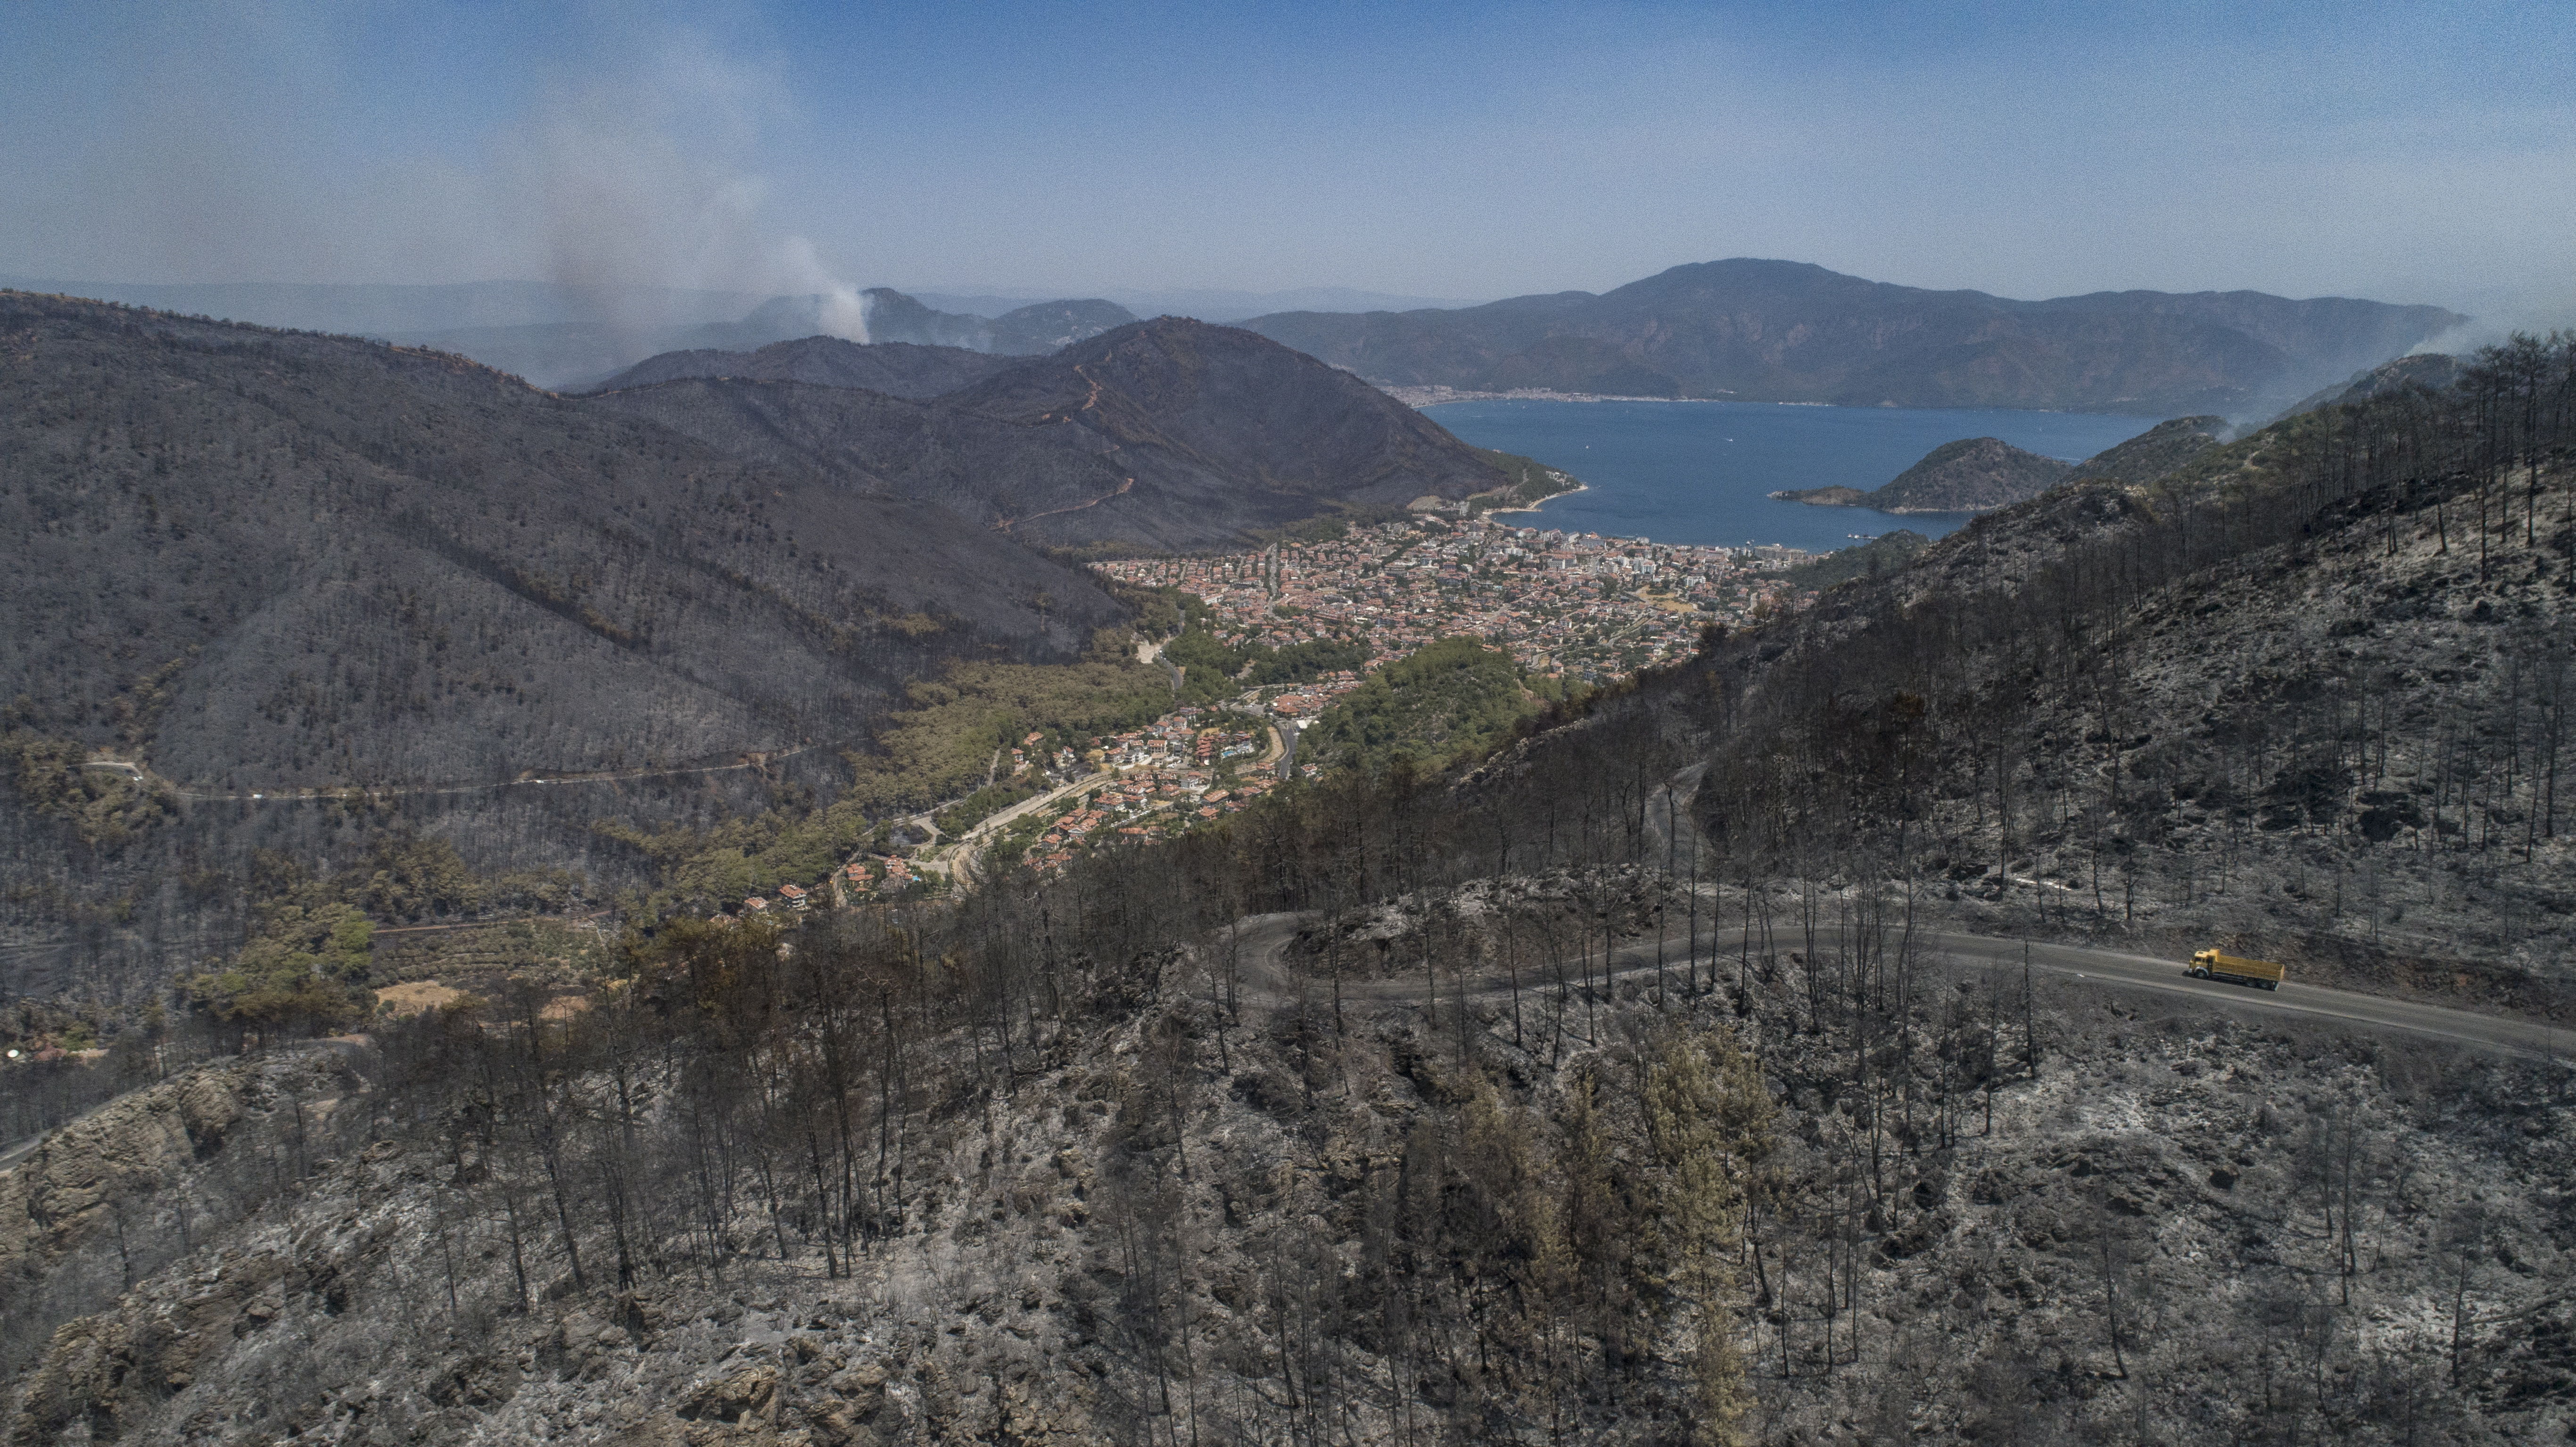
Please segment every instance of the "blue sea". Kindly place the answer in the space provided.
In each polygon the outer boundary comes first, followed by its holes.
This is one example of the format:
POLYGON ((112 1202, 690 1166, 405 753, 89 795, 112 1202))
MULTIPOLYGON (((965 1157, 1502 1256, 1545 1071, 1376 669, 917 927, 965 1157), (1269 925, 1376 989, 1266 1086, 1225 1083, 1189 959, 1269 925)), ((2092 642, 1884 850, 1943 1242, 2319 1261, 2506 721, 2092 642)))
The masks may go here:
POLYGON ((1674 543, 1717 545, 1772 543, 1825 551, 1904 527, 1936 538, 1965 524, 1972 514, 1887 514, 1868 509, 1818 507, 1770 499, 1770 491, 1842 485, 1866 491, 1885 484, 1943 442, 1989 435, 2045 456, 2078 461, 2147 430, 2154 420, 2130 416, 2033 411, 1855 408, 1711 401, 1657 402, 1490 400, 1436 405, 1426 415, 1471 444, 1524 455, 1583 479, 1589 490, 1549 501, 1536 512, 1509 515, 1510 522, 1674 543))

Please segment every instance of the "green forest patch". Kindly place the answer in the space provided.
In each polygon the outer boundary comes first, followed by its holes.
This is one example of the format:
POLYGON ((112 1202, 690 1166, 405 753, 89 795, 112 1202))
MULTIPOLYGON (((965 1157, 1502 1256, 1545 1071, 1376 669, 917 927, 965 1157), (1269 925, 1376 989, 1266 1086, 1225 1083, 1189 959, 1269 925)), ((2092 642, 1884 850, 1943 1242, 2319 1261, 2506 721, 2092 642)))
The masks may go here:
POLYGON ((1455 759, 1495 747, 1541 705, 1526 686, 1521 668, 1506 654, 1468 637, 1441 639, 1378 671, 1334 705, 1301 737, 1301 754, 1326 768, 1358 768, 1375 774, 1402 760, 1418 768, 1436 768, 1455 759))

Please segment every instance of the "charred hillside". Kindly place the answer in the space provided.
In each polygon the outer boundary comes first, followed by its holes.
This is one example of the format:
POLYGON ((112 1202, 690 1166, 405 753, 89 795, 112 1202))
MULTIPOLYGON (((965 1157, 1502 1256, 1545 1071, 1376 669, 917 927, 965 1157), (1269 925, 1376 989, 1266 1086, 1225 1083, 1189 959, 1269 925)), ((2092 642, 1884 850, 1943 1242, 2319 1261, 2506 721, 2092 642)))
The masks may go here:
POLYGON ((725 758, 813 741, 938 656, 996 648, 1068 657, 1118 611, 1086 578, 933 507, 854 495, 806 473, 745 468, 671 434, 556 399, 454 358, 11 295, 6 301, 9 506, 21 551, 0 675, 30 728, 123 747, 181 788, 228 792, 348 783, 423 784, 505 779, 524 769, 583 770, 725 758))
POLYGON ((2415 391, 2312 413, 2192 458, 2152 481, 2085 480, 1976 523, 1927 550, 1907 569, 1830 591, 1809 614, 1717 647, 1707 661, 1721 703, 1698 807, 1729 870, 1837 880, 1886 869, 1988 918, 2224 940, 2365 977, 2561 1011, 2576 1007, 2576 856, 2569 851, 2576 797, 2564 784, 2576 691, 2576 482, 2567 459, 2576 353, 2533 343, 2492 353, 2450 394, 2415 391))
POLYGON ((2084 481, 2101 478, 2148 482, 2176 471, 2215 445, 2230 430, 2224 418, 2212 415, 2170 419, 2077 465, 2063 480, 2084 481))
POLYGON ((1027 425, 1067 420, 1122 447, 1203 459, 1262 489, 1313 499, 1396 505, 1428 492, 1453 499, 1502 481, 1477 454, 1415 410, 1389 400, 1358 379, 1244 330, 1165 318, 1115 330, 957 393, 950 400, 959 408, 1027 425))
POLYGON ((1655 897, 1603 877, 1402 900, 1305 951, 1166 914, 1158 949, 1103 917, 1055 936, 1068 969, 990 954, 981 932, 1046 927, 1035 913, 970 914, 928 938, 995 966, 976 989, 906 967, 909 944, 859 927, 806 930, 790 967, 766 947, 658 959, 595 1010, 547 1024, 426 1020, 379 1030, 377 1049, 219 1065, 137 1093, 0 1175, 0 1258, 16 1287, 0 1405, 14 1442, 266 1441, 302 1432, 360 1445, 526 1440, 930 1442, 1323 1436, 1369 1445, 1473 1434, 1592 1443, 1821 1440, 1838 1429, 1955 1443, 2212 1432, 2237 1440, 2544 1442, 2568 1421, 2565 1174, 2576 1151, 2560 1070, 2368 1036, 1993 974, 1900 946, 1813 1011, 1796 951, 1673 968, 1661 989, 1623 931, 1627 979, 1597 988, 1573 947, 1599 912, 1650 918, 1655 897), (1493 967, 1510 939, 1531 987, 1513 992, 1493 967), (765 1093, 756 1063, 798 1067, 765 1093))
POLYGON ((189 915, 177 876, 234 872, 251 845, 313 845, 363 823, 250 796, 355 786, 386 791, 415 822, 440 818, 479 866, 576 863, 586 857, 584 806, 499 787, 525 774, 630 776, 587 804, 653 813, 674 788, 710 804, 760 779, 748 756, 825 760, 865 734, 903 685, 961 657, 1071 658, 1122 611, 1085 576, 936 505, 854 492, 809 469, 748 466, 675 434, 447 356, 9 292, 0 303, 0 510, 18 562, 0 632, 0 696, 10 697, 14 784, 0 799, 19 940, 49 942, 10 961, 98 955, 114 898, 127 920, 189 915), (93 751, 132 768, 88 770, 93 751))
POLYGON ((2035 497, 2068 475, 2067 463, 2025 451, 1989 436, 1944 444, 1870 495, 1874 506, 1890 513, 1988 511, 2035 497))
POLYGON ((1245 331, 1166 318, 1119 328, 923 404, 816 386, 703 379, 602 394, 590 405, 656 421, 744 459, 814 468, 871 491, 941 503, 980 523, 1031 542, 1061 547, 1175 549, 1215 546, 1340 510, 1400 507, 1425 493, 1454 499, 1508 485, 1503 474, 1434 423, 1351 376, 1245 331))

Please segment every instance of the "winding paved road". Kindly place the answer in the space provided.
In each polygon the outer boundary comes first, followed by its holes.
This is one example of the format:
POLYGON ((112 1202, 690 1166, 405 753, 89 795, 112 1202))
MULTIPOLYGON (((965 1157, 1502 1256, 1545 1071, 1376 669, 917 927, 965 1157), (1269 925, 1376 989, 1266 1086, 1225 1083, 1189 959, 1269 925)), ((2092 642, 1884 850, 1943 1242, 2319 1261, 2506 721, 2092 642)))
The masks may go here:
MULTIPOLYGON (((1926 930, 1917 935, 1918 949, 1934 956, 1990 967, 2019 967, 2026 947, 2033 970, 2115 989, 2194 997, 2209 1007, 2243 1015, 2293 1017, 2335 1022, 2377 1034, 2406 1034, 2543 1060, 2576 1061, 2576 1032, 2516 1018, 2489 1015, 2408 1000, 2302 984, 2294 978, 2272 992, 2189 977, 2182 962, 2114 950, 1926 930)), ((1297 930, 1317 917, 1311 914, 1276 914, 1247 918, 1238 925, 1247 992, 1280 1004, 1300 994, 1313 999, 1330 990, 1329 982, 1312 976, 1295 983, 1284 955, 1297 930)), ((1377 977, 1343 982, 1344 1002, 1395 1003, 1418 1000, 1423 992, 1419 978, 1377 977)), ((1745 935, 1741 929, 1701 932, 1703 959, 1713 953, 1723 970, 1741 956, 1745 935)), ((1656 943, 1651 939, 1619 949, 1616 973, 1624 979, 1655 972, 1656 943)), ((1503 993, 1510 985, 1498 976, 1470 976, 1467 989, 1480 997, 1503 993)), ((1678 983, 1683 944, 1677 934, 1665 939, 1666 970, 1678 983)), ((1819 943, 1839 942, 1836 931, 1819 931, 1819 943)), ((1523 989, 1532 989, 1533 973, 1524 971, 1523 989)))

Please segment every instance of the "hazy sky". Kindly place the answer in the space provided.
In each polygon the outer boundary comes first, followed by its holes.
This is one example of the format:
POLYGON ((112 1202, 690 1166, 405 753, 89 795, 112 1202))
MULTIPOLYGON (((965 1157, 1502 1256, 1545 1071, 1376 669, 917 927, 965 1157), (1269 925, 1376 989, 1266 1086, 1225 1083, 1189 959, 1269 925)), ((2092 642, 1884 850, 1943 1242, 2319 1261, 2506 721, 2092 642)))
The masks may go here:
POLYGON ((1455 298, 1612 286, 1678 263, 1741 255, 1795 258, 1882 280, 2030 296, 2131 287, 2360 295, 2565 323, 2576 317, 2576 5, 2004 6, 1321 4, 1234 6, 314 3, 0 5, 0 273, 117 281, 596 279, 763 290, 828 281, 1080 293, 1116 288, 1343 286, 1455 298))

